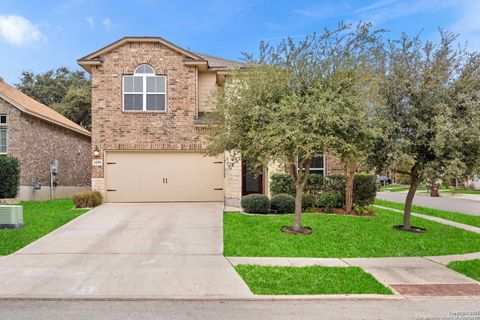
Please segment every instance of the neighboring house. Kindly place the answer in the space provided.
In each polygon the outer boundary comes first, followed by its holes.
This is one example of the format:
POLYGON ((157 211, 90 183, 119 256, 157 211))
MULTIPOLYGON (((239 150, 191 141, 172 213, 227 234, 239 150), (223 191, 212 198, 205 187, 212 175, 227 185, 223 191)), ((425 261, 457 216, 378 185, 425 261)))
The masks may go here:
POLYGON ((91 159, 91 143, 90 132, 66 118, 47 106, 29 97, 1 80, 0 85, 0 155, 8 155, 18 158, 20 165, 20 187, 18 197, 24 200, 44 200, 49 199, 51 195, 55 198, 69 197, 75 192, 89 187, 91 177, 90 173, 91 159), (58 160, 58 173, 55 177, 57 186, 50 190, 50 167, 52 160, 58 160), (42 188, 38 189, 40 183, 42 188))
MULTIPOLYGON (((205 132, 209 123, 205 116, 212 111, 212 105, 209 101, 213 91, 224 82, 230 71, 243 67, 241 63, 212 56, 187 51, 159 37, 126 37, 78 60, 79 64, 92 75, 92 150, 94 157, 92 171, 92 188, 105 193, 107 202, 205 201, 224 201, 230 205, 238 205, 242 195, 253 193, 268 193, 268 176, 275 168, 265 169, 261 175, 254 175, 243 162, 230 167, 226 163, 227 154, 216 157, 205 157, 202 152, 207 144, 205 132)), ((335 158, 319 156, 312 170, 320 174, 344 172, 339 163, 335 158)))

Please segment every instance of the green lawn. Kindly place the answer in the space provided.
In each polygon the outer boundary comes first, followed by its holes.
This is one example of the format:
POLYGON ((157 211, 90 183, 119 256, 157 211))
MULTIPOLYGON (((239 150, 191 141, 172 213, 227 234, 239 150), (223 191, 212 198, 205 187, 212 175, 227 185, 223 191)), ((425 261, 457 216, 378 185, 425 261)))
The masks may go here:
POLYGON ((50 201, 32 201, 22 202, 24 215, 24 219, 25 227, 18 229, 0 229, 0 255, 8 255, 22 248, 32 242, 47 234, 75 218, 86 212, 88 210, 73 210, 74 205, 72 200, 68 199, 62 199, 50 201))
POLYGON ((439 191, 442 193, 449 193, 466 194, 480 194, 480 190, 467 189, 463 188, 452 188, 448 189, 443 189, 439 191))
POLYGON ((448 265, 449 268, 454 270, 478 281, 480 281, 480 259, 473 259, 475 260, 459 261, 453 262, 449 264, 448 265))
MULTIPOLYGON (((412 205, 412 212, 433 216, 457 222, 477 227, 480 227, 480 216, 474 216, 460 213, 445 211, 414 205, 412 205)), ((405 205, 402 203, 393 202, 379 199, 375 199, 375 204, 377 205, 403 210, 405 205)))
POLYGON ((393 294, 390 290, 378 282, 375 278, 358 267, 323 267, 319 266, 299 267, 281 267, 250 265, 238 265, 235 268, 247 284, 253 293, 263 295, 303 295, 326 294, 393 294))
POLYGON ((224 214, 224 252, 225 256, 280 257, 367 257, 422 256, 457 254, 475 252, 480 251, 480 235, 460 229, 419 218, 412 217, 412 225, 427 228, 427 232, 423 234, 413 233, 394 230, 392 226, 402 224, 402 214, 380 209, 374 209, 377 215, 372 217, 365 217, 338 215, 312 214, 304 214, 302 225, 312 227, 313 231, 312 235, 305 235, 297 236, 281 232, 280 228, 285 225, 292 225, 293 215, 247 215, 237 212, 224 214))
MULTIPOLYGON (((392 184, 390 185, 382 186, 380 187, 380 191, 395 192, 400 192, 409 190, 410 185, 392 184)), ((417 188, 418 191, 426 191, 426 187, 422 185, 417 188)))

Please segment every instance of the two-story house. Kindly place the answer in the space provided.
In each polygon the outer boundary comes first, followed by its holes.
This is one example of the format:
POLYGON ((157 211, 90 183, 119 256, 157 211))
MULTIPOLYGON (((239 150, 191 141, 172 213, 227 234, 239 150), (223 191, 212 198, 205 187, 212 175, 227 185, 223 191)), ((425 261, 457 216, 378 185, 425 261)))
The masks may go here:
MULTIPOLYGON (((207 158, 202 152, 207 143, 205 132, 207 126, 203 116, 212 110, 211 99, 212 91, 222 85, 231 70, 242 68, 241 63, 208 55, 191 52, 175 45, 159 37, 125 37, 78 60, 79 64, 92 75, 92 155, 94 159, 92 169, 92 188, 105 194, 106 202, 212 201, 224 201, 230 205, 238 205, 242 195, 253 193, 268 193, 268 169, 261 175, 252 174, 244 164, 238 163, 232 167, 226 164, 226 154, 207 158)), ((313 170, 323 174, 339 169, 338 161, 330 161, 324 157, 319 157, 313 170)))

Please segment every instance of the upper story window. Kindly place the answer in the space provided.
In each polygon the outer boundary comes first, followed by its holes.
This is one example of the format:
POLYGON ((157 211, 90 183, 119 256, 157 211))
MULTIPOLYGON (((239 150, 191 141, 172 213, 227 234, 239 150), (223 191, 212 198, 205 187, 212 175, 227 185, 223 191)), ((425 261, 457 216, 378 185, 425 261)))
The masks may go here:
POLYGON ((7 123, 7 116, 5 115, 0 115, 0 154, 7 154, 7 127, 6 129, 7 123))
POLYGON ((146 64, 141 64, 135 70, 134 75, 123 75, 123 111, 143 111, 166 112, 166 76, 163 75, 157 76, 153 68, 146 64))

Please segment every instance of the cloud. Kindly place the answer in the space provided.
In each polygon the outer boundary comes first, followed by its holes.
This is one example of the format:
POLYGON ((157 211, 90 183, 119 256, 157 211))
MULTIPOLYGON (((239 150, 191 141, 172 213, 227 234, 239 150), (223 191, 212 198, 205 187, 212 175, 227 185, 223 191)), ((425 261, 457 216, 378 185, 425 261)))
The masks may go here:
POLYGON ((360 8, 356 10, 355 11, 354 13, 356 14, 373 10, 385 7, 396 2, 398 2, 398 0, 381 0, 360 8))
POLYGON ((85 17, 85 19, 91 28, 94 28, 95 26, 95 21, 93 17, 85 17))
POLYGON ((320 4, 312 6, 307 8, 299 9, 295 9, 293 13, 304 16, 314 18, 326 18, 339 16, 345 13, 349 9, 347 4, 343 3, 337 3, 335 4, 320 4))
POLYGON ((408 0, 404 1, 390 0, 381 0, 360 8, 351 13, 356 17, 365 21, 370 21, 377 25, 385 22, 403 17, 415 15, 420 13, 438 11, 450 7, 455 8, 458 2, 459 1, 451 0, 408 0))
POLYGON ((104 29, 110 29, 112 26, 112 22, 108 17, 106 18, 102 21, 102 25, 106 28, 104 29))
POLYGON ((46 41, 46 37, 40 32, 40 30, 27 19, 21 16, 17 15, 0 15, 0 37, 4 39, 7 42, 18 46, 22 46, 34 43, 40 41, 46 41))

